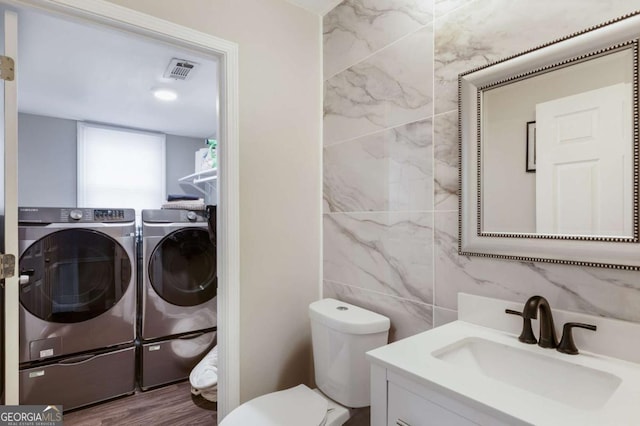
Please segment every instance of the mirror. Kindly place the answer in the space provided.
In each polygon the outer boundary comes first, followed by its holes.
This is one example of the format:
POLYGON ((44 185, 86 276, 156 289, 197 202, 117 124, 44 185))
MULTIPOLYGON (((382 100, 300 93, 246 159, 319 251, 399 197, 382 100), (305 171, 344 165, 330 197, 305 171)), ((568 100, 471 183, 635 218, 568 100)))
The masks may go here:
POLYGON ((614 51, 588 57, 572 63, 535 73, 522 79, 481 89, 481 182, 481 233, 504 233, 633 237, 633 164, 633 101, 634 49, 632 45, 614 51))
POLYGON ((640 35, 640 16, 636 13, 468 72, 459 75, 459 115, 461 166, 459 253, 504 258, 632 269, 640 269, 638 194, 639 147, 638 132, 638 39, 640 35))

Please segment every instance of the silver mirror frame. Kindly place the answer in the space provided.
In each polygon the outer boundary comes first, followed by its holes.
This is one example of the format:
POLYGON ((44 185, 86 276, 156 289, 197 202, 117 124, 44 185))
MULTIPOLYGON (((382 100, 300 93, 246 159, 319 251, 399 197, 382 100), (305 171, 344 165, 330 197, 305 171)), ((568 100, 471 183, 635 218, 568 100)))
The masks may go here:
POLYGON ((545 262, 624 269, 640 270, 640 246, 638 238, 640 223, 638 212, 638 190, 639 170, 638 147, 638 65, 637 52, 640 35, 640 11, 632 13, 512 56, 460 74, 458 79, 459 121, 459 236, 459 254, 525 261, 545 262), (480 123, 481 91, 485 88, 511 81, 596 55, 630 46, 634 47, 634 106, 634 165, 633 169, 634 183, 634 236, 630 238, 586 236, 485 233, 481 232, 480 153, 480 123))

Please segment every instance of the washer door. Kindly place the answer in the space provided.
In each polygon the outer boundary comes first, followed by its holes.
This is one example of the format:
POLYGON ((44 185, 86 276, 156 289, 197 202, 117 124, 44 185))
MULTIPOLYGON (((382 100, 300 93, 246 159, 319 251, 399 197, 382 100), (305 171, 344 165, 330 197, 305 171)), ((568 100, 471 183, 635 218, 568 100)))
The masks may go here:
POLYGON ((209 239, 208 231, 203 228, 183 228, 169 234, 160 241, 149 258, 149 280, 156 293, 166 301, 174 305, 183 306, 197 306, 215 297, 217 292, 216 261, 216 251, 209 239))
POLYGON ((81 322, 95 317, 111 309, 124 295, 131 281, 131 260, 123 247, 111 237, 97 231, 85 229, 65 229, 48 235, 35 242, 21 255, 19 263, 20 274, 29 276, 29 282, 20 286, 20 301, 24 308, 37 317, 48 322, 63 323, 81 322))

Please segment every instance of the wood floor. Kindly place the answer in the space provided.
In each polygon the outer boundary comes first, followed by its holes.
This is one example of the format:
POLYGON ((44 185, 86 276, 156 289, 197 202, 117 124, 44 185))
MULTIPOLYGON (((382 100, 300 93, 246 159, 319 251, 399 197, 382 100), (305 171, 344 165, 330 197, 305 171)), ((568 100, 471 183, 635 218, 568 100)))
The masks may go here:
POLYGON ((112 426, 165 425, 177 426, 190 425, 217 425, 217 404, 207 401, 201 397, 191 395, 189 381, 180 383, 145 392, 138 391, 135 395, 124 397, 111 401, 64 414, 63 419, 65 426, 79 425, 84 426, 97 426, 108 425, 112 426))
MULTIPOLYGON (((209 426, 217 424, 217 404, 191 395, 189 381, 180 383, 145 392, 138 392, 134 395, 121 398, 64 414, 63 420, 65 426, 130 426, 149 425, 156 426, 160 425, 175 426, 195 425, 209 426)), ((370 413, 368 407, 356 411, 351 419, 343 426, 368 426, 370 413)))
POLYGON ((364 408, 358 409, 353 413, 351 418, 343 426, 370 426, 370 407, 366 407, 364 408))

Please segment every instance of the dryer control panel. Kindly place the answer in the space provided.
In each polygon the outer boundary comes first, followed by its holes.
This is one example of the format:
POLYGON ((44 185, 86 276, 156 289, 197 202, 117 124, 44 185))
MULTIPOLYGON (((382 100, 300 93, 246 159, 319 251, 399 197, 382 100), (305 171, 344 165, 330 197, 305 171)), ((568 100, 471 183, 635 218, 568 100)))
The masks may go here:
POLYGON ((156 210, 152 209, 142 210, 142 221, 148 223, 206 223, 207 219, 204 211, 194 210, 172 209, 160 209, 156 210))

